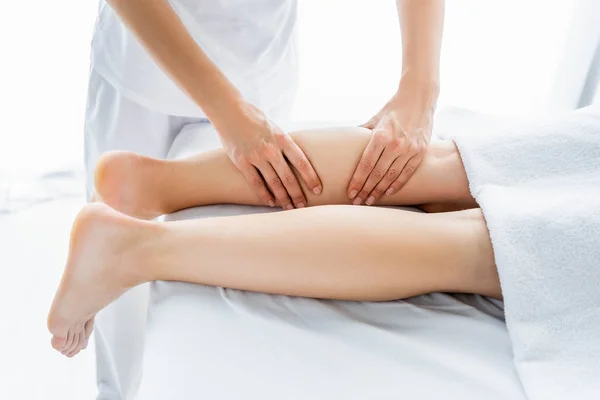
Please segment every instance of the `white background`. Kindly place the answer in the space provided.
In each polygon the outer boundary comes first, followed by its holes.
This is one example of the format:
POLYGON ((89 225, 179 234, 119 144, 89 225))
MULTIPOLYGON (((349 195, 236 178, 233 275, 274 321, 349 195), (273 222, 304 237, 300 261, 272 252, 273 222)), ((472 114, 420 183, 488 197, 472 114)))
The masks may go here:
MULTIPOLYGON (((59 1, 30 0, 5 2, 0 7, 0 48, 2 52, 0 72, 0 178, 15 177, 19 173, 38 172, 71 164, 81 165, 83 118, 85 103, 90 41, 97 8, 96 0, 69 0, 59 1)), ((543 111, 572 12, 574 0, 498 0, 494 1, 448 0, 442 62, 442 87, 439 106, 451 104, 498 113, 523 113, 543 111)), ((366 120, 385 102, 397 85, 401 62, 399 29, 393 0, 303 0, 300 7, 300 47, 301 77, 294 118, 315 120, 366 120)))
MULTIPOLYGON (((81 168, 83 118, 85 103, 90 41, 97 8, 96 0, 43 0, 7 1, 0 4, 0 203, 2 190, 40 172, 71 166, 81 168)), ((442 62, 442 90, 438 107, 451 104, 494 113, 544 113, 575 0, 448 0, 442 62)), ((93 353, 89 351, 69 361, 51 350, 45 326, 45 316, 60 275, 66 252, 69 227, 82 198, 56 208, 44 205, 16 215, 0 216, 0 269, 3 283, 0 294, 0 399, 91 399, 95 395, 93 353)), ((315 120, 366 120, 388 99, 397 84, 400 68, 400 34, 393 0, 302 0, 299 18, 301 77, 294 118, 315 120)))

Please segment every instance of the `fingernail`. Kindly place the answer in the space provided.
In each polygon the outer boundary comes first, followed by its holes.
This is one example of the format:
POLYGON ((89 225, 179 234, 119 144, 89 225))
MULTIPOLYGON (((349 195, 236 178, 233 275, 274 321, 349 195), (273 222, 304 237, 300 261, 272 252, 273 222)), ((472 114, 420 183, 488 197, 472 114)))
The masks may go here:
POLYGON ((369 205, 370 205, 374 203, 375 199, 373 196, 371 196, 367 199, 366 204, 369 205))
POLYGON ((288 204, 285 208, 287 209, 285 210, 290 210, 294 209, 293 205, 292 204, 288 204))
POLYGON ((357 197, 353 202, 354 205, 360 205, 362 201, 363 200, 359 197, 357 197))
POLYGON ((268 204, 270 207, 274 207, 275 206, 275 202, 272 200, 270 200, 269 199, 268 204))
POLYGON ((392 188, 388 188, 386 192, 387 195, 390 195, 394 193, 394 189, 392 188))
POLYGON ((350 199, 354 199, 355 197, 358 193, 356 190, 354 190, 350 192, 350 199))
POLYGON ((313 193, 316 195, 320 195, 322 193, 322 189, 320 187, 316 187, 313 189, 313 193))
POLYGON ((297 206, 297 208, 301 208, 305 207, 305 204, 303 203, 298 203, 297 206))

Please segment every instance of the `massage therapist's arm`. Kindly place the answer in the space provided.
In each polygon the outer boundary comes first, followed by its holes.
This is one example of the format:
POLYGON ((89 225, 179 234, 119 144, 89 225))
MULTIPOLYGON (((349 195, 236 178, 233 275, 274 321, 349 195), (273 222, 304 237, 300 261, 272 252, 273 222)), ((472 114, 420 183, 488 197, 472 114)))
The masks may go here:
MULTIPOLYGON (((357 204, 366 203, 370 205, 377 201, 384 193, 391 194, 400 190, 412 175, 423 159, 431 137, 434 110, 438 98, 440 57, 444 17, 444 0, 397 0, 397 10, 400 24, 402 40, 402 68, 396 92, 380 111, 363 126, 373 130, 373 136, 366 148, 354 174, 348 189, 348 196, 357 204)), ((374 54, 374 62, 380 62, 386 55, 374 54)))
POLYGON ((289 164, 296 168, 307 185, 314 193, 321 193, 321 184, 311 164, 293 140, 257 108, 243 99, 242 95, 196 43, 167 0, 107 0, 108 4, 112 7, 157 63, 204 112, 218 132, 225 149, 232 161, 250 183, 263 203, 273 206, 276 200, 279 205, 286 208, 300 207, 306 204, 306 199, 289 164))

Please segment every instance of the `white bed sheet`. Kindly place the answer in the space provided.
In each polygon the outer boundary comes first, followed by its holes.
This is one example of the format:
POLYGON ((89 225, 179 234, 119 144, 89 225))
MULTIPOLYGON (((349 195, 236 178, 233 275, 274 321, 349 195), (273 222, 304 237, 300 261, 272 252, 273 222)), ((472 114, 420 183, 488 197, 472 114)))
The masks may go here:
MULTIPOLYGON (((511 346, 504 323, 500 304, 479 296, 434 294, 402 301, 375 303, 328 301, 253 293, 182 283, 157 282, 152 284, 143 367, 143 375, 138 400, 214 398, 223 399, 257 398, 266 399, 399 399, 525 399, 513 365, 511 346)), ((182 218, 231 213, 227 206, 189 210, 178 216, 182 218)))
MULTIPOLYGON (((151 287, 142 377, 137 400, 210 398, 227 399, 253 398, 270 399, 363 399, 367 398, 382 399, 525 399, 524 394, 513 364, 511 346, 504 322, 501 303, 478 296, 433 294, 396 302, 374 303, 330 301, 261 294, 182 283, 156 282, 151 287)), ((205 127, 190 127, 181 133, 173 147, 171 157, 178 158, 218 145, 205 127)), ((273 211, 267 208, 221 205, 184 210, 167 218, 173 220, 273 211)))

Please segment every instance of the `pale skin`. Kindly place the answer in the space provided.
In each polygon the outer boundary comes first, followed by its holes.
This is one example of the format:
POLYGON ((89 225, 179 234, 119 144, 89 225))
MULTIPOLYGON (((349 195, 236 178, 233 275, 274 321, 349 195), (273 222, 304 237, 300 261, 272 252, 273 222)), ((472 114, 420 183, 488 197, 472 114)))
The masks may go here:
POLYGON ((389 205, 427 204, 430 209, 466 209, 462 211, 427 214, 387 208, 349 206, 346 190, 355 163, 372 133, 365 128, 339 128, 291 133, 323 178, 323 194, 308 197, 308 208, 281 212, 163 223, 144 220, 161 214, 196 205, 221 203, 262 204, 222 149, 177 161, 158 160, 123 152, 109 153, 100 160, 96 173, 96 192, 106 204, 92 203, 83 208, 74 222, 67 265, 48 317, 53 347, 70 358, 86 346, 96 313, 134 286, 154 280, 181 281, 283 295, 362 301, 385 301, 438 291, 474 293, 497 297, 501 295, 492 249, 483 216, 469 193, 468 183, 458 152, 451 142, 433 142, 414 178, 399 192, 380 202, 389 205))
MULTIPOLYGON (((227 158, 224 150, 219 149, 176 161, 161 160, 137 155, 129 152, 110 152, 101 157, 95 171, 97 194, 105 202, 121 212, 138 218, 149 219, 193 206, 226 203, 262 205, 261 200, 250 189, 252 182, 248 183, 227 158)), ((308 205, 352 204, 346 195, 342 183, 350 181, 353 166, 360 157, 363 148, 373 135, 367 128, 346 128, 316 129, 290 133, 293 140, 299 144, 311 162, 323 176, 323 193, 318 196, 311 194, 306 188, 308 205)), ((447 141, 438 141, 433 144, 415 182, 409 182, 401 192, 382 198, 377 205, 427 205, 435 203, 449 207, 459 203, 466 208, 477 207, 469 193, 468 184, 459 156, 453 144, 447 141)), ((270 186, 281 186, 282 182, 276 179, 269 182, 270 186)))
POLYGON ((397 0, 397 8, 401 31, 402 43, 402 68, 398 88, 390 100, 363 126, 373 130, 374 134, 365 148, 348 187, 348 197, 353 200, 353 204, 363 204, 372 205, 383 196, 395 193, 407 183, 420 165, 424 157, 431 138, 433 122, 433 116, 439 93, 439 81, 440 57, 444 20, 445 0, 397 0), (391 175, 390 171, 399 171, 391 175))
MULTIPOLYGON (((123 22, 136 36, 153 59, 198 106, 216 128, 228 156, 247 181, 254 183, 251 187, 263 205, 279 205, 285 209, 300 208, 306 205, 306 193, 318 195, 322 192, 322 182, 314 167, 294 140, 256 106, 249 103, 193 39, 167 0, 107 0, 108 4, 117 12, 123 22), (278 181, 284 184, 273 186, 269 183, 278 181)), ((444 19, 444 0, 397 0, 396 4, 402 40, 402 68, 399 75, 399 83, 393 96, 364 126, 375 131, 372 139, 364 144, 362 157, 356 159, 353 169, 353 179, 346 183, 346 196, 356 204, 373 204, 383 196, 396 192, 408 182, 422 161, 431 137, 432 117, 438 97, 440 56, 444 19)), ((376 64, 385 54, 367 54, 376 64)), ((392 52, 401 51, 391 47, 392 52)))
POLYGON ((264 205, 280 205, 287 209, 305 205, 306 199, 298 181, 290 168, 295 167, 312 192, 319 194, 322 189, 319 178, 301 150, 287 135, 256 106, 246 101, 239 91, 193 39, 168 0, 107 0, 108 4, 116 11, 125 25, 132 31, 148 53, 162 69, 201 109, 216 129, 230 159, 247 181, 260 182, 252 187, 264 205), (286 183, 283 187, 269 188, 265 182, 277 178, 286 183))

